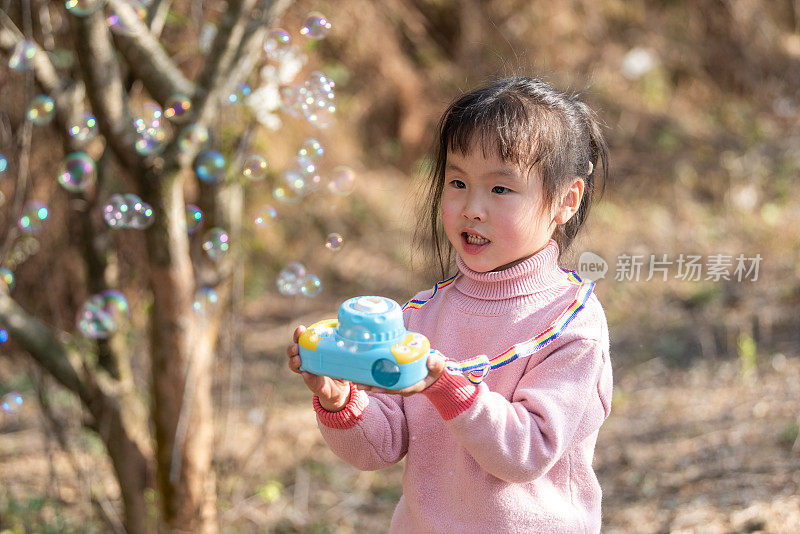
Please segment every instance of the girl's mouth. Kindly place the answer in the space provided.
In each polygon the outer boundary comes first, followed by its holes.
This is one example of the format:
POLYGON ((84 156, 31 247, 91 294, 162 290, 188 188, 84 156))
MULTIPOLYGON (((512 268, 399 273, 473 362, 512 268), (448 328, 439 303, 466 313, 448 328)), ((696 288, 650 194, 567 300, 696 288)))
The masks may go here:
POLYGON ((479 253, 491 243, 491 241, 481 236, 470 234, 466 232, 462 232, 461 235, 462 239, 462 243, 464 250, 467 254, 474 255, 479 253))

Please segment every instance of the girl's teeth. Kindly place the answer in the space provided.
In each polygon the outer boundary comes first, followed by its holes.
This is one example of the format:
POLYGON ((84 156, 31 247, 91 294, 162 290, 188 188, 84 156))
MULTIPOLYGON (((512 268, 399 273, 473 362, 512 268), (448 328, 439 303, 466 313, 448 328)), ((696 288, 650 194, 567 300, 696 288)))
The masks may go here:
POLYGON ((489 240, 482 237, 469 234, 467 234, 466 239, 469 244, 480 245, 481 245, 485 244, 489 242, 489 240))

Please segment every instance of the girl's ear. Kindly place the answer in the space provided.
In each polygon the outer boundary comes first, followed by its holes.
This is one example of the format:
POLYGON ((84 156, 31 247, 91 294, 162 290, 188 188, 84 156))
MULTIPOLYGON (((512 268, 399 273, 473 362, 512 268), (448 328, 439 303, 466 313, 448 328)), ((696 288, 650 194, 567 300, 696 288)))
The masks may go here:
POLYGON ((556 207, 554 215, 554 221, 559 225, 564 224, 578 211, 584 191, 585 184, 583 178, 576 177, 562 198, 560 203, 556 207))

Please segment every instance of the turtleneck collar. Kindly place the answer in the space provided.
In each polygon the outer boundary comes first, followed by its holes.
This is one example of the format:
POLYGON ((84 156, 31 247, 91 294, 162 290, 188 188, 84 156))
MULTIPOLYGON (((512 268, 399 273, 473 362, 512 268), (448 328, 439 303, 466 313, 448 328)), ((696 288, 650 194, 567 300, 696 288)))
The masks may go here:
POLYGON ((558 265, 559 248, 555 240, 551 239, 547 245, 537 253, 516 265, 502 271, 490 272, 477 272, 467 267, 461 257, 457 255, 457 265, 461 273, 454 283, 456 289, 464 295, 482 300, 495 301, 530 295, 543 291, 552 287, 565 279, 564 273, 558 265))

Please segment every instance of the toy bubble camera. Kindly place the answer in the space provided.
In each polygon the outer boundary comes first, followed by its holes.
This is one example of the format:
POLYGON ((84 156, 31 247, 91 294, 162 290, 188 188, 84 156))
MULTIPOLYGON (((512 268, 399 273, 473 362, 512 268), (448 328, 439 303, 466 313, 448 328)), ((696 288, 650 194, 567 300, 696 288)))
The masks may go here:
POLYGON ((299 350, 302 363, 300 369, 311 373, 389 389, 402 389, 417 383, 427 375, 427 355, 432 352, 428 339, 421 334, 407 331, 404 326, 401 308, 394 300, 377 296, 362 296, 346 300, 338 309, 338 319, 323 320, 310 326, 299 338, 299 350))

